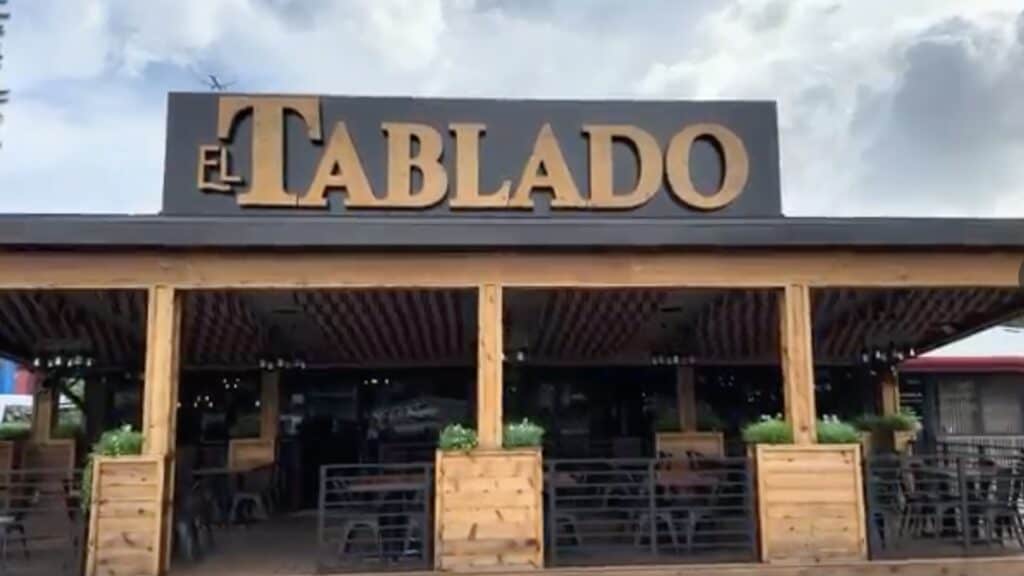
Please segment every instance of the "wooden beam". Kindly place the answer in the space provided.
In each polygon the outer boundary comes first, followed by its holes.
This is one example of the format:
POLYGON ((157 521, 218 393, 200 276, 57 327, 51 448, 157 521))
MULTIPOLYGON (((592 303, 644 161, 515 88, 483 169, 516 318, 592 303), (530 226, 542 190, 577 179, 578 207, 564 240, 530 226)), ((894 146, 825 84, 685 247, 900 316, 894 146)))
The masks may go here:
POLYGON ((502 447, 503 423, 503 351, 502 286, 493 284, 485 284, 479 288, 478 303, 478 365, 477 388, 477 424, 480 449, 496 449, 502 447))
POLYGON ((678 366, 676 372, 676 386, 680 431, 687 432, 693 432, 698 430, 694 371, 693 366, 678 366))
POLYGON ((249 251, 240 259, 235 252, 161 252, 87 253, 66 251, 0 252, 1 288, 144 288, 157 283, 180 288, 421 287, 474 287, 486 282, 511 286, 599 286, 778 288, 788 285, 867 287, 1017 287, 1024 251, 977 252, 965 251, 864 251, 811 249, 803 250, 743 250, 657 253, 547 254, 501 253, 289 253, 249 251))
POLYGON ((276 442, 279 425, 279 397, 280 372, 261 372, 260 417, 260 438, 265 441, 276 442))
POLYGON ((181 314, 180 296, 174 288, 162 284, 149 289, 148 300, 146 355, 143 407, 144 454, 160 458, 166 463, 164 467, 165 473, 159 484, 159 501, 161 505, 158 513, 163 520, 159 524, 163 530, 158 539, 160 564, 164 571, 169 571, 173 515, 174 457, 177 413, 181 314))
POLYGON ((794 440, 796 444, 812 444, 816 442, 816 414, 811 325, 811 304, 810 291, 807 285, 791 285, 785 287, 780 304, 780 350, 783 375, 783 390, 786 420, 793 426, 794 440))
POLYGON ((897 414, 900 410, 900 397, 898 372, 894 370, 889 371, 883 371, 879 385, 881 411, 883 415, 890 415, 897 414))
POLYGON ((52 439, 52 434, 57 411, 56 391, 51 387, 43 387, 44 380, 40 378, 37 382, 37 387, 33 396, 33 406, 31 426, 31 440, 35 443, 46 443, 52 439))

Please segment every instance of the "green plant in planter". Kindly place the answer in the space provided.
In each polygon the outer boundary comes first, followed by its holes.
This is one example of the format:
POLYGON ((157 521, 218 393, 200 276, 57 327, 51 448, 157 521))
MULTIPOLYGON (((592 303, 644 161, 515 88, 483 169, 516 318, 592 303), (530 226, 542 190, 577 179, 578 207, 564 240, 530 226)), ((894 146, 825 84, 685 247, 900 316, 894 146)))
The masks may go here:
POLYGON ((878 430, 881 417, 880 415, 869 413, 865 413, 853 419, 851 423, 854 427, 860 431, 867 432, 872 432, 878 430))
POLYGON ((842 421, 833 415, 827 415, 817 421, 817 441, 821 444, 854 444, 860 442, 860 433, 854 425, 842 421))
POLYGON ((439 449, 446 452, 470 451, 477 447, 478 443, 478 438, 475 430, 458 424, 448 424, 442 431, 439 436, 439 449))
POLYGON ((708 403, 702 402, 697 403, 697 427, 699 431, 719 432, 723 431, 727 426, 725 422, 712 408, 708 403))
POLYGON ((27 422, 13 422, 0 424, 0 441, 15 441, 24 439, 29 437, 31 433, 31 424, 27 422))
POLYGON ((789 423, 782 419, 780 415, 772 416, 763 415, 758 422, 751 423, 745 426, 742 431, 742 436, 745 443, 752 444, 791 444, 793 441, 793 433, 792 428, 789 423))
POLYGON ((885 430, 906 432, 909 431, 916 431, 920 426, 920 418, 911 410, 905 408, 894 414, 882 416, 880 419, 880 427, 885 430))
POLYGON ((86 466, 83 471, 82 486, 82 496, 81 501, 83 510, 88 510, 91 492, 93 465, 94 458, 99 456, 110 457, 130 456, 141 454, 143 445, 143 436, 141 432, 134 431, 130 426, 126 425, 119 428, 104 432, 93 448, 86 466))
POLYGON ((654 422, 654 427, 657 432, 671 432, 678 431, 679 427, 679 417, 675 409, 666 409, 659 412, 654 422))
POLYGON ((505 424, 503 434, 503 444, 505 448, 513 448, 536 447, 541 446, 545 432, 544 428, 524 418, 520 423, 505 424))
POLYGON ((920 419, 912 410, 904 408, 899 413, 887 415, 865 414, 859 417, 854 421, 854 425, 860 430, 874 432, 907 431, 914 431, 918 429, 920 425, 920 419))

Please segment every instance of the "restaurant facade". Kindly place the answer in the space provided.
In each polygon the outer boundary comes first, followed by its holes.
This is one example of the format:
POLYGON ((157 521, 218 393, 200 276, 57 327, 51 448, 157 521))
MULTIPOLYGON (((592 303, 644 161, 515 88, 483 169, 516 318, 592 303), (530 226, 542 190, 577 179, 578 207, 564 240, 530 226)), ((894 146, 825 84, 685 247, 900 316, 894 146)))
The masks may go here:
POLYGON ((1024 222, 1012 220, 785 217, 782 212, 776 110, 772 102, 505 101, 222 94, 172 94, 169 99, 163 209, 159 215, 12 215, 0 217, 0 351, 40 373, 30 438, 0 443, 4 471, 3 563, 25 572, 56 573, 43 559, 63 558, 58 570, 96 575, 331 573, 382 571, 600 571, 654 574, 1018 574, 1024 565, 1024 457, 1016 451, 942 450, 924 443, 831 442, 823 429, 863 412, 892 417, 900 413, 899 368, 902 361, 1023 313, 1024 222), (141 452, 92 458, 90 446, 104 431, 128 424, 142 431, 141 452), (758 442, 740 433, 748 424, 775 416, 792 436, 783 442, 758 442), (473 445, 438 451, 438 433, 456 422, 476 433, 473 445), (68 439, 54 434, 66 402, 84 413, 84 433, 68 439), (509 440, 524 418, 545 428, 541 445, 509 440), (56 554, 29 554, 34 529, 56 554))

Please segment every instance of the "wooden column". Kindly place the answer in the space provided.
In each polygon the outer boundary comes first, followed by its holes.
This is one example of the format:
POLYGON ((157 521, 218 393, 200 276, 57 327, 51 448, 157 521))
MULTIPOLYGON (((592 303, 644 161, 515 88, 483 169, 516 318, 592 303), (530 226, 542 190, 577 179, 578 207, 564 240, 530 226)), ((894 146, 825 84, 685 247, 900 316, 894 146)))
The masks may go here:
POLYGON ((880 406, 882 415, 890 415, 897 414, 900 410, 900 400, 898 372, 894 371, 884 371, 881 377, 880 386, 880 406))
POLYGON ((503 347, 502 290, 499 284, 487 284, 480 287, 478 297, 478 358, 477 395, 477 424, 480 449, 494 449, 502 447, 503 405, 503 347))
POLYGON ((144 454, 163 459, 165 472, 159 488, 160 514, 163 519, 159 524, 163 531, 156 540, 160 543, 159 562, 165 572, 169 569, 173 515, 174 457, 178 393, 179 357, 179 346, 181 315, 180 299, 174 288, 160 285, 149 289, 143 413, 144 454))
POLYGON ((680 431, 687 432, 694 432, 698 430, 694 370, 693 366, 678 366, 676 373, 676 386, 680 431))
POLYGON ((783 389, 786 420, 792 425, 795 444, 812 444, 816 442, 816 412, 812 344, 810 291, 807 285, 790 285, 785 287, 780 306, 780 348, 783 377, 783 389))
POLYGON ((279 394, 280 372, 265 372, 261 373, 260 426, 260 438, 265 441, 275 442, 278 434, 279 410, 279 394))
POLYGON ((33 408, 31 424, 31 441, 35 443, 45 443, 52 439, 52 432, 55 418, 57 401, 55 389, 43 387, 43 380, 39 379, 36 384, 37 388, 33 395, 33 408))

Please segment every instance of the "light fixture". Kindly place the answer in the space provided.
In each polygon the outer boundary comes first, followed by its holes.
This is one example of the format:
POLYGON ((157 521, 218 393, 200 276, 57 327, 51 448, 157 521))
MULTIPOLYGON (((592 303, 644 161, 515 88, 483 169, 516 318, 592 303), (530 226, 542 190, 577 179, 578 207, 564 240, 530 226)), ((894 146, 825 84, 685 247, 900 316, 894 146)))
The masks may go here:
POLYGON ((269 372, 291 370, 301 370, 306 368, 306 362, 299 358, 271 357, 268 357, 259 359, 258 365, 261 370, 269 372))

